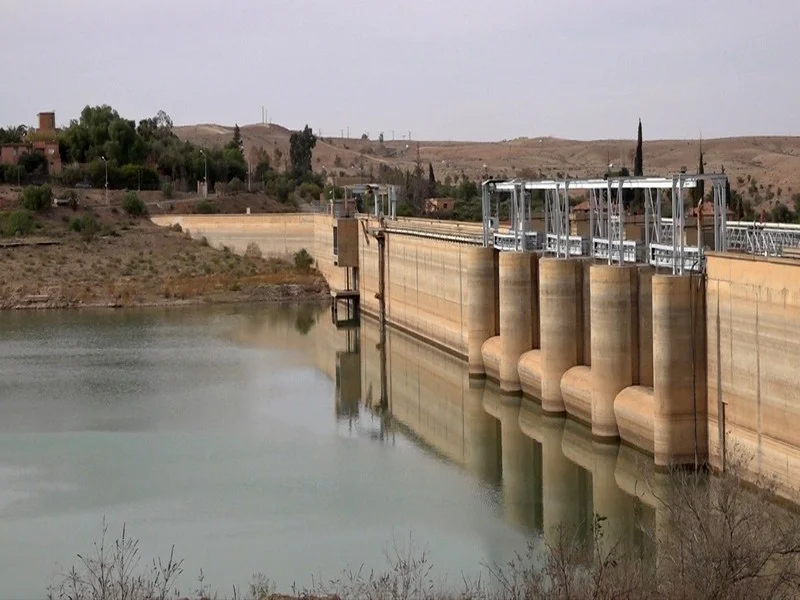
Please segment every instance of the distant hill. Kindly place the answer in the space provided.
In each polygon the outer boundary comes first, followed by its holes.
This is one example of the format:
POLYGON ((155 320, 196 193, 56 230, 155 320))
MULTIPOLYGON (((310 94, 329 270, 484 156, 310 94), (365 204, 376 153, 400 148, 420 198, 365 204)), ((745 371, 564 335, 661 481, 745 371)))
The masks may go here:
MULTIPOLYGON (((457 177, 464 173, 472 179, 479 179, 485 174, 501 177, 528 176, 540 173, 548 177, 560 174, 578 177, 602 175, 609 161, 615 166, 626 166, 632 170, 636 140, 575 141, 548 137, 526 138, 495 142, 443 141, 386 141, 333 138, 324 137, 314 150, 314 168, 341 171, 349 175, 359 175, 362 163, 366 174, 381 162, 404 169, 413 169, 419 143, 419 155, 427 171, 427 163, 432 162, 437 179, 444 180, 446 176, 457 177)), ((789 203, 792 195, 800 192, 800 137, 739 137, 702 140, 706 172, 717 172, 724 166, 733 187, 763 206, 767 207, 779 200, 789 203), (753 187, 747 177, 757 180, 753 187)), ((697 170, 699 144, 697 140, 644 140, 644 174, 667 175, 676 172, 684 165, 690 173, 697 170)), ((290 130, 277 124, 255 124, 240 127, 247 157, 252 149, 265 148, 274 164, 276 147, 280 152, 282 162, 288 160, 290 130)), ((210 124, 175 127, 174 131, 182 139, 209 146, 225 144, 233 136, 233 127, 210 124)))

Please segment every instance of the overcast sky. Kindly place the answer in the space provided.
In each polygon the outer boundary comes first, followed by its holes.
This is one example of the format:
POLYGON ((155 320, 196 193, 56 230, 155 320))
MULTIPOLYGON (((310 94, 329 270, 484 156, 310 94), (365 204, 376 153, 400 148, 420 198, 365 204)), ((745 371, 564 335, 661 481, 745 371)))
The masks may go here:
POLYGON ((0 97, 0 124, 35 123, 37 111, 55 110, 58 124, 63 126, 87 104, 110 104, 126 117, 139 120, 164 108, 176 124, 258 122, 265 104, 271 120, 295 129, 306 123, 330 136, 349 126, 351 135, 384 132, 387 140, 411 131, 413 139, 497 140, 525 136, 553 136, 578 139, 635 137, 637 118, 642 117, 645 138, 683 138, 800 133, 800 0, 50 0, 0 0, 0 52, 5 56, 0 97))

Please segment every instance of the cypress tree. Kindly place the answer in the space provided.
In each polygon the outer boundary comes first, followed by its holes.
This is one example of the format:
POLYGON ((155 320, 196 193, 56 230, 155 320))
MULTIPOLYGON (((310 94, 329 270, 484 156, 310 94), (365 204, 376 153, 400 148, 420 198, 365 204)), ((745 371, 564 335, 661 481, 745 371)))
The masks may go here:
MULTIPOLYGON (((636 150, 634 162, 634 176, 643 176, 643 146, 642 125, 641 120, 639 118, 636 150)), ((644 200, 643 190, 639 189, 634 190, 633 209, 637 212, 643 208, 644 200)))
MULTIPOLYGON (((694 200, 696 204, 701 201, 704 197, 704 180, 699 180, 695 188, 694 200)), ((701 141, 699 156, 699 161, 697 173, 702 175, 704 172, 704 157, 702 147, 702 143, 701 141)))
POLYGON ((431 163, 429 161, 429 168, 428 191, 428 197, 432 198, 436 197, 436 181, 433 168, 431 163))
POLYGON ((641 119, 639 119, 638 128, 637 144, 634 165, 634 176, 643 176, 643 147, 642 126, 641 119))

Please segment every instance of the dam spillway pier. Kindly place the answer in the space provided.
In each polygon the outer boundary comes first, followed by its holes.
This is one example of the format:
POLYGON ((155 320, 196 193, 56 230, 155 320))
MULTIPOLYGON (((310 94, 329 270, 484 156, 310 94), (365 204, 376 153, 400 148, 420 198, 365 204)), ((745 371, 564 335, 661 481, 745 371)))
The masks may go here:
POLYGON ((287 256, 305 247, 333 289, 358 290, 361 311, 464 362, 470 379, 494 379, 503 394, 537 402, 546 416, 581 421, 590 427, 597 443, 625 443, 651 455, 656 466, 707 464, 724 470, 726 449, 738 444, 755 455, 757 468, 776 477, 782 493, 789 494, 800 481, 800 406, 796 406, 800 369, 800 260, 788 257, 800 243, 800 229, 730 221, 725 174, 675 175, 668 177, 614 177, 584 180, 488 181, 483 186, 483 223, 473 223, 397 217, 390 186, 376 185, 369 214, 331 204, 324 213, 287 215, 162 215, 152 219, 167 226, 176 223, 216 245, 224 244, 239 252, 255 242, 265 255, 287 256), (694 215, 685 210, 688 194, 702 180, 709 192, 711 206, 694 215), (645 214, 630 214, 622 200, 634 190, 641 190, 645 214), (581 212, 573 204, 577 196, 588 198, 581 212))

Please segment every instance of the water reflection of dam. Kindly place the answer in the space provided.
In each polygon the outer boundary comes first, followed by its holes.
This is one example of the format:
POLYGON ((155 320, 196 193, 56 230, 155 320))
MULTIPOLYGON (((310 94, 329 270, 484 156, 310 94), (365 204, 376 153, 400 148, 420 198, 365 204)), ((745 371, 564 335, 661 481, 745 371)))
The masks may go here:
POLYGON ((296 350, 297 359, 308 360, 335 383, 334 416, 376 439, 388 440, 400 434, 425 450, 465 470, 488 488, 496 490, 497 499, 510 522, 535 534, 541 532, 552 542, 559 524, 585 544, 591 544, 591 525, 594 514, 603 515, 604 542, 619 541, 626 549, 652 556, 655 527, 662 511, 648 484, 654 477, 652 460, 628 446, 594 442, 588 427, 563 417, 546 415, 534 401, 501 395, 495 383, 470 378, 467 363, 407 334, 387 327, 383 343, 378 321, 363 316, 359 328, 336 329, 324 307, 283 307, 280 313, 246 314, 234 335, 239 343, 296 350))
MULTIPOLYGON (((388 327, 383 349, 378 321, 362 317, 360 332, 360 400, 365 408, 383 416, 384 427, 407 432, 422 445, 501 491, 503 509, 511 522, 552 539, 560 525, 586 543, 591 543, 591 525, 594 514, 603 516, 604 543, 620 542, 628 550, 652 555, 658 503, 652 493, 652 460, 629 447, 592 441, 590 429, 572 420, 544 414, 537 403, 501 395, 496 384, 470 378, 466 363, 415 338, 388 327), (381 381, 381 361, 386 360, 386 381, 381 381)), ((356 411, 354 395, 349 397, 352 412, 356 411)), ((341 381, 355 373, 340 373, 341 381)))

